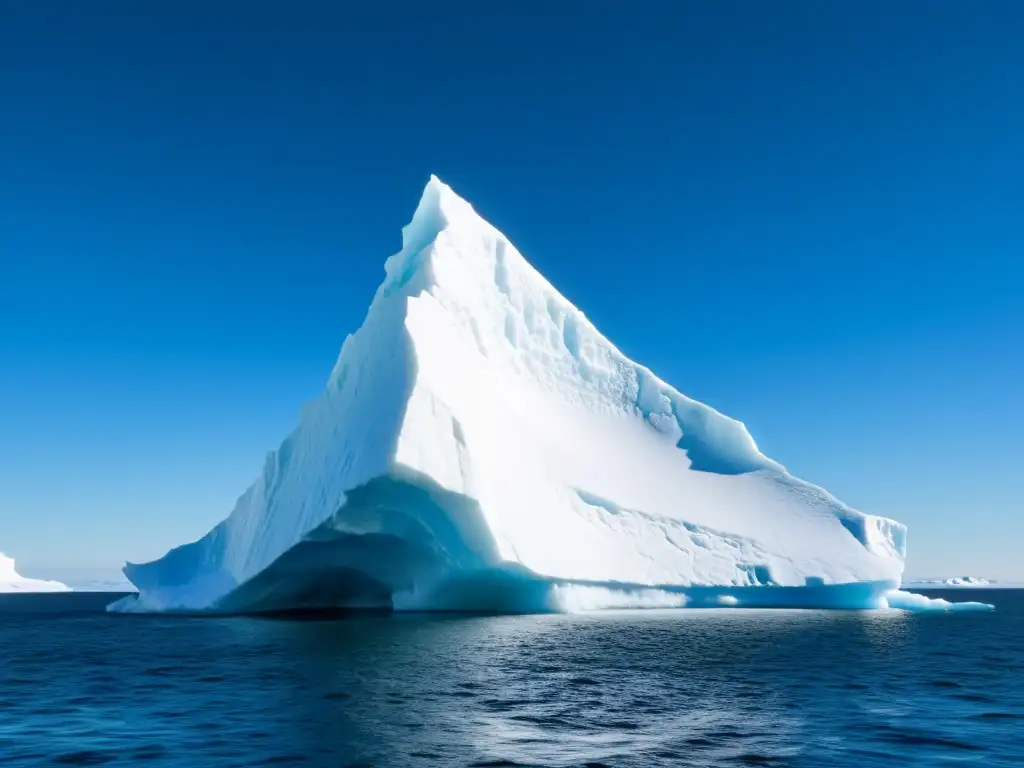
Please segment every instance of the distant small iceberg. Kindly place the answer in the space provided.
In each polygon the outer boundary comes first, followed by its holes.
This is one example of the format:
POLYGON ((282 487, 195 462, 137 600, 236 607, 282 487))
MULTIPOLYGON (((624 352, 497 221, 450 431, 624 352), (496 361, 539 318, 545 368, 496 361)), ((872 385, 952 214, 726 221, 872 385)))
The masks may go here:
POLYGON ((34 579, 23 577, 16 571, 15 560, 0 553, 0 593, 28 593, 51 592, 65 592, 72 591, 70 587, 57 581, 34 579))
POLYGON ((93 592, 126 593, 137 592, 136 588, 127 579, 119 569, 107 567, 65 567, 58 569, 52 569, 49 575, 65 584, 74 592, 93 592))
POLYGON ((943 580, 943 584, 949 586, 990 586, 992 582, 983 578, 968 576, 963 576, 961 577, 955 577, 943 580))
POLYGON ((98 578, 94 579, 82 579, 70 580, 69 588, 77 592, 98 592, 121 593, 134 593, 138 591, 126 578, 113 578, 107 579, 98 578))
POLYGON ((947 578, 911 579, 904 580, 904 584, 911 587, 928 588, 967 587, 987 587, 1000 586, 997 582, 980 577, 974 576, 958 576, 947 578))

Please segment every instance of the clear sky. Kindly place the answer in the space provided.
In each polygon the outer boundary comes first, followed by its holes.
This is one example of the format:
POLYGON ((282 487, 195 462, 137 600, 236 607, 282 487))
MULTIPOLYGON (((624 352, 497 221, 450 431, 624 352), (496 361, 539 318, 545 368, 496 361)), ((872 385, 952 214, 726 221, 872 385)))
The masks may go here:
POLYGON ((326 380, 344 336, 358 326, 430 172, 442 177, 489 219, 621 349, 688 394, 746 422, 763 451, 857 507, 910 525, 908 572, 919 575, 977 574, 1024 579, 1024 470, 1024 248, 1024 3, 939 0, 644 2, 387 3, 59 2, 5 4, 0 21, 0 546, 30 575, 58 575, 68 569, 110 570, 198 537, 224 516, 326 380))

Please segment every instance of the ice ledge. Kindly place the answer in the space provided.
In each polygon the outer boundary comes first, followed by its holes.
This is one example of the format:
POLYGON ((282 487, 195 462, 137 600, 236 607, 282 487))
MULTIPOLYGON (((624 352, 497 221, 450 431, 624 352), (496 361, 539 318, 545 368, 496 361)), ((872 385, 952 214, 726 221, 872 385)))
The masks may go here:
POLYGON ((930 598, 926 596, 901 590, 892 590, 885 595, 885 607, 912 612, 958 612, 989 611, 994 610, 994 605, 978 602, 951 602, 941 598, 930 598))

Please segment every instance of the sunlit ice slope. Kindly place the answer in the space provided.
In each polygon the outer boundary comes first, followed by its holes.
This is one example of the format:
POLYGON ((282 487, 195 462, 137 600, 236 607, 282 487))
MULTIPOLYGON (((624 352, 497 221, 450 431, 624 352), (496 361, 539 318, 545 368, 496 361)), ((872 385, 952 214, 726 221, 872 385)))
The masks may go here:
POLYGON ((620 352, 497 231, 440 180, 431 178, 362 324, 345 342, 323 394, 303 410, 299 426, 266 461, 262 474, 239 500, 231 515, 202 539, 174 549, 158 561, 124 568, 141 593, 116 604, 113 609, 236 612, 328 608, 547 610, 585 606, 713 604, 877 606, 883 594, 899 585, 905 551, 905 527, 892 520, 855 511, 761 454, 743 424, 683 395, 620 352))

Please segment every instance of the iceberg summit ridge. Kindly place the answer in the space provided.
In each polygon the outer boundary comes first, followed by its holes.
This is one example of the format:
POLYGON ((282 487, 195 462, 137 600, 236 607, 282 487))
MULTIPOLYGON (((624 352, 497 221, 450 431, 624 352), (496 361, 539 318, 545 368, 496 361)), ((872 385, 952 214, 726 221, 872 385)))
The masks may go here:
POLYGON ((323 393, 303 409, 298 426, 266 460, 262 474, 239 499, 230 515, 205 536, 150 563, 125 565, 124 573, 140 592, 110 606, 115 611, 247 612, 348 608, 535 611, 628 606, 701 605, 802 605, 828 607, 885 607, 885 595, 900 585, 906 550, 906 527, 891 519, 857 512, 762 454, 742 423, 684 395, 623 354, 534 268, 505 237, 444 183, 432 175, 409 224, 402 229, 402 249, 385 262, 385 275, 358 330, 346 338, 323 393))

